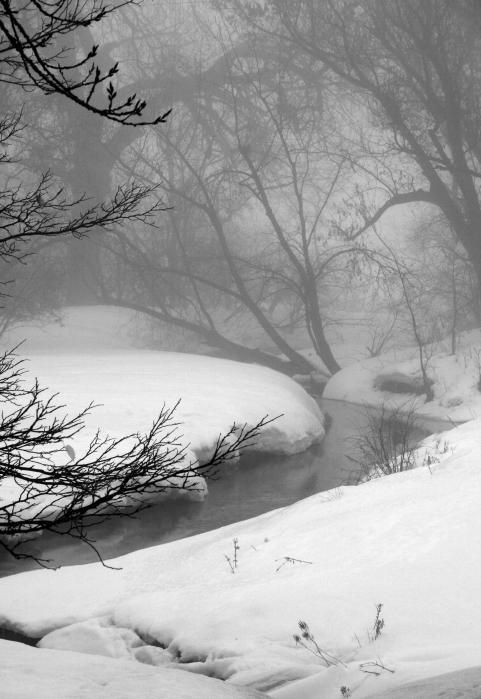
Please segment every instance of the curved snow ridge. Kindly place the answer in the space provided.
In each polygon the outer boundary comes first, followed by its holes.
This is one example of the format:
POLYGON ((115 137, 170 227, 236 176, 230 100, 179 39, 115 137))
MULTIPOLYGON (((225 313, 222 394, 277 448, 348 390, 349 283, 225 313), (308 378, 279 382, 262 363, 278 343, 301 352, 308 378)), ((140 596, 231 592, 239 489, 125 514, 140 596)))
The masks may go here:
POLYGON ((58 393, 70 413, 80 410, 93 401, 97 406, 87 418, 87 430, 83 435, 82 444, 74 445, 76 453, 98 427, 115 437, 148 429, 164 404, 171 407, 180 401, 174 417, 179 424, 178 432, 198 458, 208 458, 220 435, 227 434, 233 425, 252 427, 265 417, 277 419, 263 429, 251 446, 251 450, 290 454, 301 452, 324 437, 323 416, 315 400, 300 386, 288 376, 262 366, 197 355, 143 350, 107 351, 95 354, 69 352, 57 355, 33 354, 26 366, 50 390, 58 393))
POLYGON ((74 652, 31 648, 23 644, 0 640, 2 685, 1 690, 2 696, 20 699, 71 699, 74 695, 78 699, 131 699, 135 697, 150 697, 154 699, 165 699, 169 697, 177 699, 254 699, 260 699, 266 695, 252 689, 240 687, 214 679, 169 668, 157 667, 105 657, 97 657, 74 652))
POLYGON ((285 682, 302 679, 318 672, 320 667, 308 657, 307 662, 299 662, 297 650, 287 648, 282 644, 266 640, 262 651, 256 643, 237 639, 218 639, 209 641, 177 632, 169 627, 160 632, 158 624, 154 637, 146 636, 128 626, 123 626, 112 616, 91 619, 58 629, 44 636, 38 644, 39 648, 62 651, 66 649, 77 652, 140 662, 149 665, 181 670, 218 679, 226 682, 234 681, 236 685, 255 685, 258 690, 267 691, 285 682), (259 652, 262 658, 259 672, 259 652), (254 683, 254 673, 258 674, 254 683))

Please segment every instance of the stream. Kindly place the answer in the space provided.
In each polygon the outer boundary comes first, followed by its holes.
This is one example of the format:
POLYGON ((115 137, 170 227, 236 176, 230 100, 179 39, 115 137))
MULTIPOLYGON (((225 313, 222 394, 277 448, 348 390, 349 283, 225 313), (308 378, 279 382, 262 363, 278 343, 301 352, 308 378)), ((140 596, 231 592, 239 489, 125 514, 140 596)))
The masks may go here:
MULTIPOLYGON (((203 502, 194 502, 186 499, 168 500, 155 505, 141 512, 134 518, 118 517, 97 527, 95 531, 96 546, 105 560, 139 549, 183 538, 256 516, 273 509, 285 506, 316 493, 334 488, 346 482, 358 467, 348 458, 356 455, 356 439, 366 422, 366 407, 335 400, 319 399, 319 405, 327 417, 328 428, 323 442, 302 453, 285 457, 258 453, 244 455, 239 462, 227 465, 220 478, 208 482, 209 494, 203 502)), ((96 554, 90 547, 68 538, 45 534, 33 542, 31 548, 35 556, 52 559, 58 565, 81 564, 97 560, 96 554)), ((418 417, 412 439, 415 443, 430 434, 452 428, 452 424, 439 419, 418 417)), ((0 577, 39 567, 34 561, 28 559, 17 561, 2 552, 0 556, 0 577)))

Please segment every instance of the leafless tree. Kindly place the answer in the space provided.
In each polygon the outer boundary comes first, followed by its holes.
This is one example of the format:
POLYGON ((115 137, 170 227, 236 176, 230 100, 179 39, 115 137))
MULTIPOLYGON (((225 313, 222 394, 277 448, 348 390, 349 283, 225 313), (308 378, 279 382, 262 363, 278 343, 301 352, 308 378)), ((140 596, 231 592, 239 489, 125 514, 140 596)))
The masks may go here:
POLYGON ((76 36, 99 22, 117 8, 100 3, 72 3, 66 0, 13 2, 7 0, 0 2, 0 81, 5 110, 11 104, 11 109, 0 116, 0 161, 3 165, 3 175, 0 181, 0 254, 4 257, 17 257, 22 243, 34 237, 74 235, 78 237, 123 222, 143 220, 159 208, 146 200, 152 189, 137 184, 121 186, 109 198, 104 189, 99 196, 105 200, 98 204, 88 198, 86 189, 69 190, 65 178, 59 180, 58 174, 47 171, 38 176, 38 169, 35 173, 18 172, 18 142, 27 126, 21 122, 24 110, 20 99, 10 99, 11 90, 20 88, 30 92, 35 89, 50 97, 59 96, 83 111, 95 115, 99 121, 105 120, 121 124, 123 128, 165 123, 170 110, 150 118, 144 116, 147 103, 133 93, 121 98, 113 81, 119 70, 118 63, 102 68, 96 59, 100 47, 94 43, 82 53, 76 43, 76 36))
POLYGON ((320 86, 314 82, 310 64, 297 64, 289 52, 263 51, 262 45, 209 35, 217 50, 205 66, 190 65, 188 75, 179 76, 175 123, 136 144, 120 158, 126 175, 134 174, 147 184, 155 180, 173 209, 162 221, 157 235, 121 233, 107 240, 106 248, 125 262, 125 269, 135 269, 135 286, 113 293, 108 283, 101 283, 101 301, 130 306, 160 320, 198 333, 204 341, 240 358, 267 363, 278 368, 304 373, 314 370, 320 359, 329 374, 340 369, 325 332, 332 320, 333 300, 344 293, 355 272, 358 258, 366 253, 362 245, 331 225, 331 218, 341 195, 343 181, 355 162, 333 146, 330 136, 332 122, 323 109, 320 86), (247 317, 261 339, 263 349, 241 342, 228 323, 243 322, 247 317), (293 328, 302 328, 317 360, 310 362, 290 341, 289 334, 293 328), (286 358, 283 363, 263 348, 271 348, 286 358), (182 83, 188 83, 190 90, 186 95, 182 83))
POLYGON ((112 80, 119 70, 117 63, 104 69, 96 60, 99 44, 94 44, 82 55, 78 55, 73 42, 72 35, 97 23, 116 10, 116 6, 130 4, 130 0, 109 6, 97 1, 85 3, 73 2, 69 0, 17 0, 0 0, 0 81, 28 88, 37 88, 48 94, 59 95, 100 116, 122 124, 136 126, 164 122, 171 110, 149 119, 143 117, 147 102, 135 94, 120 98, 112 80))
POLYGON ((314 0, 275 0, 265 3, 249 3, 249 8, 234 0, 233 4, 249 25, 268 36, 280 37, 309 56, 341 86, 347 87, 364 103, 371 131, 369 153, 378 155, 377 163, 396 161, 400 177, 382 187, 382 165, 380 165, 380 190, 384 189, 383 201, 378 195, 366 215, 365 226, 369 227, 395 206, 419 203, 436 207, 441 211, 468 255, 479 282, 481 278, 481 255, 480 138, 481 128, 479 102, 481 72, 480 55, 479 8, 476 3, 445 0, 370 0, 360 3, 349 0, 329 0, 319 3, 314 0))

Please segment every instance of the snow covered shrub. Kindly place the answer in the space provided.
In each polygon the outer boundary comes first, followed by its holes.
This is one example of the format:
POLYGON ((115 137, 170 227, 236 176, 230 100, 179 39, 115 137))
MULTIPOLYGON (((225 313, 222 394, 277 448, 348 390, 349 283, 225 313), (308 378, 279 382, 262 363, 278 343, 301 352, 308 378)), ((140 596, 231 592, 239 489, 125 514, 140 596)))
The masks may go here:
POLYGON ((366 424, 361 433, 354 438, 354 445, 357 455, 347 457, 359 466, 358 470, 354 475, 355 484, 383 476, 412 469, 415 465, 415 453, 414 432, 416 428, 416 419, 413 402, 409 404, 395 408, 387 408, 384 403, 378 412, 366 408, 366 424))

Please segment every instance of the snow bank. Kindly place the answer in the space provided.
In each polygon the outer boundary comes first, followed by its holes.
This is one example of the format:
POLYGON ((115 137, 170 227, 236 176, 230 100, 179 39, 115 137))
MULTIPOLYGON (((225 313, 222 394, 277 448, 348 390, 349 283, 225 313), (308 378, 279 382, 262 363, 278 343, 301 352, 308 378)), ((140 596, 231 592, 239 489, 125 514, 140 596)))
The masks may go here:
POLYGON ((182 400, 176 414, 186 440, 197 455, 203 458, 211 450, 219 435, 228 431, 233 423, 255 425, 263 416, 275 417, 283 414, 273 425, 265 429, 254 447, 259 450, 290 454, 302 451, 323 438, 323 419, 317 404, 298 384, 285 375, 260 366, 182 353, 143 350, 136 347, 144 322, 141 316, 125 309, 99 306, 64 308, 56 321, 23 324, 10 330, 1 340, 4 349, 10 349, 25 340, 19 351, 30 359, 28 367, 50 391, 59 392, 61 401, 72 412, 83 408, 91 402, 100 404, 88 420, 89 432, 84 433, 83 444, 87 443, 89 436, 98 426, 115 436, 148 429, 164 403, 170 406, 182 400))
POLYGON ((42 646, 75 649, 135 660, 139 642, 144 643, 143 659, 154 664, 179 663, 178 667, 269 692, 271 696, 287 699, 338 698, 342 685, 350 688, 353 697, 360 698, 418 679, 475 665, 479 660, 480 605, 473 603, 479 597, 481 509, 481 421, 472 421, 438 438, 427 439, 419 456, 422 464, 429 449, 430 465, 363 484, 318 494, 288 507, 205 534, 136 552, 111 562, 122 570, 113 570, 94 564, 51 571, 41 570, 0 579, 0 624, 37 638, 43 636, 42 646), (293 642, 299 620, 306 621, 319 646, 343 662, 326 668, 318 656, 293 642), (372 627, 379 602, 385 624, 379 639, 372 641, 372 627), (224 556, 233 557, 233 538, 239 539, 238 565, 233 574, 224 556))
POLYGON ((0 640, 1 694, 9 699, 78 699, 125 699, 135 697, 151 697, 155 699, 194 699, 260 699, 262 695, 256 691, 240 688, 212 679, 170 669, 156 668, 99 657, 95 658, 75 653, 35 649, 21 644, 0 640))
POLYGON ((263 367, 203 356, 142 350, 104 352, 92 354, 67 352, 56 355, 37 353, 31 355, 27 367, 50 391, 57 392, 70 413, 80 410, 93 400, 98 405, 87 419, 87 430, 79 435, 83 441, 73 444, 77 453, 85 446, 98 426, 115 437, 148 429, 164 403, 171 407, 181 400, 175 415, 185 440, 199 458, 205 458, 211 451, 220 434, 228 432, 233 423, 254 425, 265 416, 280 418, 263 430, 253 449, 291 454, 302 451, 321 439, 324 433, 322 415, 315 401, 297 384, 287 376, 263 367))
POLYGON ((433 382, 434 400, 426 403, 426 397, 381 391, 376 386, 376 381, 380 376, 391 373, 398 373, 414 381, 419 380, 420 374, 419 360, 416 349, 403 350, 396 355, 392 352, 375 358, 366 359, 348 366, 333 376, 326 386, 322 397, 378 406, 384 403, 389 406, 413 405, 420 414, 461 422, 481 416, 481 330, 474 330, 460 335, 456 355, 451 355, 445 350, 442 343, 426 350, 426 355, 429 359, 427 365, 427 374, 433 382))

